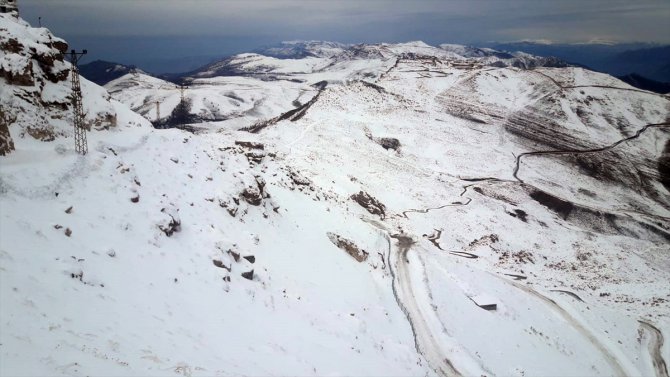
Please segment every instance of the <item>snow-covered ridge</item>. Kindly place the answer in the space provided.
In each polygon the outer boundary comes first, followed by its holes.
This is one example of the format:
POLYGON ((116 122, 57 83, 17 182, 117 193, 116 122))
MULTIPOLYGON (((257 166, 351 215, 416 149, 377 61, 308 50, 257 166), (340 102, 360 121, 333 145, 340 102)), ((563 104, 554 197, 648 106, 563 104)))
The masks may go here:
POLYGON ((257 50, 254 54, 241 54, 209 65, 192 73, 193 77, 209 77, 231 75, 246 75, 276 73, 285 73, 289 71, 307 73, 346 61, 378 59, 385 60, 396 59, 407 55, 432 57, 442 59, 477 62, 482 64, 502 67, 513 66, 526 69, 537 67, 564 67, 569 65, 559 59, 539 57, 519 52, 510 53, 486 48, 478 48, 466 46, 445 44, 435 47, 419 41, 391 44, 387 43, 373 44, 342 44, 331 42, 309 41, 291 41, 272 47, 257 50))
MULTIPOLYGON (((207 121, 243 118, 250 120, 261 120, 268 115, 277 116, 293 103, 301 104, 308 100, 307 95, 314 93, 313 85, 325 81, 335 85, 352 80, 362 80, 375 81, 401 61, 432 59, 442 61, 446 65, 468 67, 477 66, 510 67, 529 69, 546 66, 553 67, 568 66, 564 62, 551 58, 538 57, 522 53, 511 53, 458 45, 444 45, 434 47, 420 41, 391 44, 387 43, 346 45, 332 42, 308 41, 291 41, 251 53, 238 54, 185 75, 182 79, 191 85, 186 97, 192 99, 191 113, 195 119, 207 121), (255 87, 276 88, 270 96, 259 90, 253 90, 256 97, 245 103, 237 99, 245 97, 239 93, 251 93, 252 89, 239 92, 241 80, 255 87), (260 102, 258 97, 271 99, 271 102, 282 106, 275 109, 267 105, 264 111, 254 104, 260 102), (276 91, 287 90, 291 90, 290 97, 275 95, 276 91)), ((162 119, 168 118, 179 102, 180 97, 173 84, 137 72, 107 83, 106 87, 115 97, 154 122, 158 115, 162 119), (156 102, 160 102, 160 109, 156 109, 156 102)))
MULTIPOLYGON (((49 142, 61 137, 72 136, 71 107, 70 65, 64 58, 69 45, 61 39, 53 36, 47 28, 34 28, 21 19, 5 14, 0 14, 0 84, 0 106, 2 113, 0 117, 0 154, 6 154, 12 151, 18 139, 30 138, 49 142)), ((82 78, 82 86, 85 123, 89 129, 101 130, 129 124, 146 124, 146 121, 127 111, 121 110, 124 106, 114 102, 104 89, 82 78), (123 117, 117 117, 119 111, 124 113, 123 117)))
POLYGON ((331 57, 340 53, 348 47, 348 45, 335 42, 311 41, 297 41, 286 41, 276 46, 267 47, 256 50, 257 53, 267 56, 279 58, 293 58, 316 57, 331 57))

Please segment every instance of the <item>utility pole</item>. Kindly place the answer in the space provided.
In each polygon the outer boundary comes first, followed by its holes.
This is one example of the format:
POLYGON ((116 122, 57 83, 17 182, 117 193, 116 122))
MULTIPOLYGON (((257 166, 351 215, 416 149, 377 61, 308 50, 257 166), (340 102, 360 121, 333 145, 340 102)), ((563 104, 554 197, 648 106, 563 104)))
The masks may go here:
POLYGON ((178 87, 179 91, 180 89, 181 99, 182 104, 185 100, 185 91, 187 88, 186 86, 182 85, 181 85, 178 87))
POLYGON ((185 125, 187 114, 188 116, 188 107, 186 103, 185 92, 187 88, 188 87, 182 84, 177 88, 181 91, 180 92, 181 97, 179 107, 180 105, 180 112, 177 113, 180 114, 180 115, 178 119, 181 123, 179 129, 183 129, 185 125))
POLYGON ((72 68, 71 73, 72 95, 72 102, 74 114, 75 147, 76 152, 82 155, 86 155, 88 151, 86 132, 84 125, 84 120, 81 89, 78 65, 79 60, 87 53, 87 49, 77 53, 75 50, 71 50, 70 57, 72 68))

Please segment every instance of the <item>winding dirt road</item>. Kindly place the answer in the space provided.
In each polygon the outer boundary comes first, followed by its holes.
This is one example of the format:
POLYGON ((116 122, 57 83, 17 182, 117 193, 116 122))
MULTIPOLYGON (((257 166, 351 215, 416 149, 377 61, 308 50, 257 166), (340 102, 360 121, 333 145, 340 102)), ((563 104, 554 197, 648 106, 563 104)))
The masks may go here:
POLYGON ((380 222, 363 218, 362 220, 379 230, 384 236, 388 243, 388 258, 390 270, 392 277, 392 287, 396 301, 401 309, 405 314, 412 329, 416 349, 428 362, 439 376, 463 376, 445 356, 447 352, 442 349, 442 345, 435 337, 416 298, 412 285, 407 255, 415 241, 407 235, 391 235, 386 227, 380 222), (394 250, 392 238, 396 240, 394 250))
POLYGON ((664 339, 663 335, 659 329, 650 323, 640 320, 639 322, 642 329, 650 334, 650 340, 648 346, 653 366, 655 371, 656 377, 669 377, 667 365, 662 354, 662 350, 664 343, 664 339))
POLYGON ((646 131, 651 128, 658 128, 670 126, 670 122, 665 122, 663 123, 649 124, 644 126, 633 135, 619 140, 609 145, 598 148, 579 150, 558 150, 542 151, 526 152, 521 154, 516 157, 515 167, 513 173, 514 178, 520 182, 525 183, 522 179, 518 177, 521 159, 526 156, 539 155, 574 155, 594 153, 610 150, 623 143, 637 138, 646 131))
POLYGON ((628 376, 632 373, 627 372, 608 348, 598 340, 597 336, 590 331, 570 314, 570 313, 553 300, 547 297, 535 290, 527 286, 508 279, 501 278, 495 274, 491 273, 491 275, 506 283, 511 285, 543 301, 560 315, 574 328, 578 331, 601 353, 617 376, 628 376))
POLYGON ((655 93, 640 89, 634 88, 629 88, 619 87, 604 85, 564 85, 554 78, 549 75, 539 71, 535 70, 528 70, 528 72, 532 72, 540 75, 550 80, 551 81, 562 90, 574 89, 585 88, 596 88, 617 90, 637 92, 641 93, 650 94, 654 95, 655 93))

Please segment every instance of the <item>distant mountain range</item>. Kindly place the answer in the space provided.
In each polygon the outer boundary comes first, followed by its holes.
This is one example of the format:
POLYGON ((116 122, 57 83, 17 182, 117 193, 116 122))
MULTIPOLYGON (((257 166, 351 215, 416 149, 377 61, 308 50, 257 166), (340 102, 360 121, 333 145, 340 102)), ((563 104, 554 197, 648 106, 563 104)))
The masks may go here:
POLYGON ((79 68, 80 74, 89 80, 99 85, 103 85, 111 81, 130 73, 136 72, 141 74, 145 72, 134 66, 130 66, 121 64, 99 60, 96 61, 82 65, 79 68))
POLYGON ((579 64, 594 70, 610 74, 614 76, 622 76, 635 73, 646 78, 661 82, 670 82, 670 46, 662 46, 640 43, 616 44, 552 44, 532 42, 515 42, 513 43, 491 43, 486 45, 492 48, 509 51, 523 51, 531 54, 543 56, 555 56, 569 62, 579 64))
POLYGON ((558 58, 537 56, 521 52, 510 53, 489 48, 479 48, 461 45, 445 44, 435 47, 418 41, 396 44, 344 44, 332 42, 310 41, 294 41, 256 50, 252 53, 236 55, 208 65, 188 73, 163 77, 174 81, 178 79, 209 78, 219 76, 273 76, 291 71, 275 71, 277 65, 286 65, 280 61, 305 59, 302 64, 315 64, 309 69, 324 69, 344 61, 367 60, 384 60, 392 58, 425 57, 450 59, 475 62, 482 65, 498 67, 515 67, 523 69, 530 69, 538 67, 568 67, 570 64, 558 58), (324 61, 328 66, 319 67, 324 61))
MULTIPOLYGON (((443 43, 439 48, 466 58, 478 58, 493 66, 514 66, 519 68, 580 66, 615 76, 633 86, 663 94, 668 93, 670 85, 670 46, 659 46, 639 43, 625 44, 553 44, 542 42, 490 43, 481 48, 443 43)), ((355 44, 351 45, 334 42, 310 41, 292 41, 255 49, 254 54, 281 59, 300 59, 309 57, 322 58, 338 55, 351 58, 371 57, 375 54, 383 54, 383 49, 372 49, 371 46, 383 46, 383 44, 355 44)), ((251 74, 248 70, 240 71, 237 66, 240 54, 215 61, 200 68, 184 73, 155 75, 163 79, 174 82, 179 82, 185 77, 202 77, 202 75, 230 75, 251 74)), ((98 84, 103 85, 130 72, 138 70, 135 66, 102 61, 96 61, 80 67, 83 76, 98 84)))
POLYGON ((645 90, 663 94, 670 93, 670 83, 666 82, 665 83, 652 80, 636 74, 628 74, 630 75, 620 76, 618 78, 632 86, 645 90))
MULTIPOLYGON (((161 127, 185 123, 181 121, 173 122, 175 110, 180 102, 180 91, 175 88, 175 83, 186 83, 189 87, 191 123, 222 121, 238 118, 254 119, 261 121, 276 115, 261 111, 261 104, 280 102, 282 108, 303 105, 308 99, 303 96, 329 84, 337 85, 354 80, 362 80, 369 83, 379 78, 402 62, 425 62, 440 67, 444 66, 483 69, 513 67, 523 71, 538 68, 555 68, 570 67, 568 63, 559 59, 536 56, 521 52, 509 53, 492 49, 448 44, 432 46, 419 41, 396 44, 364 44, 348 45, 329 42, 308 41, 304 42, 287 42, 251 53, 238 54, 187 73, 176 75, 149 76, 145 74, 127 75, 105 84, 108 91, 116 98, 161 127), (285 103, 285 95, 270 88, 282 81, 282 90, 292 86, 300 88, 302 94, 285 103), (256 89, 250 97, 240 93, 249 93, 252 87, 256 89), (157 102, 161 103, 159 112, 156 107, 157 102)), ((448 75, 436 67, 435 72, 423 69, 415 74, 428 79, 432 75, 448 75)))

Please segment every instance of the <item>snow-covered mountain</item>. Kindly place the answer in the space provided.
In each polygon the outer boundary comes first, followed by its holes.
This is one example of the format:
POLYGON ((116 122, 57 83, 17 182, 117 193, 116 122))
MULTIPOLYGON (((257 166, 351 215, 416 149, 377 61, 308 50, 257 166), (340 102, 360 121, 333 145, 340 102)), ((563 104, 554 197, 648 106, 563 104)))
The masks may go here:
MULTIPOLYGON (((182 77, 189 87, 187 97, 191 102, 192 121, 216 121, 244 117, 245 121, 265 119, 272 114, 277 115, 290 106, 298 107, 315 94, 314 85, 322 82, 339 83, 349 80, 376 80, 402 61, 429 60, 454 66, 475 66, 514 67, 525 69, 540 67, 567 67, 566 63, 554 58, 538 57, 523 53, 508 53, 494 50, 455 45, 430 46, 422 42, 413 42, 397 44, 347 45, 337 43, 312 41, 308 42, 288 42, 253 53, 240 54, 206 66, 182 77), (254 86, 255 90, 240 90, 240 86, 254 86), (242 93, 252 93, 254 98, 244 98, 242 93), (262 101, 265 106, 257 106, 262 101)), ((158 115, 165 121, 181 101, 181 93, 174 84, 142 73, 124 75, 105 86, 118 99, 149 119, 156 121, 158 115)))
POLYGON ((309 57, 332 57, 340 54, 349 47, 348 45, 335 42, 313 41, 286 41, 274 46, 267 47, 259 49, 253 52, 266 56, 280 58, 299 59, 309 57))
MULTIPOLYGON (((51 34, 46 28, 33 28, 25 22, 8 14, 0 14, 0 76, 3 80, 0 90, 0 155, 11 153, 18 139, 35 140, 50 142, 73 135, 71 101, 70 64, 64 60, 64 55, 67 50, 67 43, 51 34)), ((88 129, 98 131, 132 126, 147 125, 147 121, 112 99, 106 90, 82 78, 81 84, 83 93, 84 121, 88 129)))
POLYGON ((596 40, 585 43, 565 44, 548 41, 540 42, 533 41, 498 43, 490 43, 489 48, 524 51, 533 54, 547 56, 556 56, 573 63, 581 64, 590 68, 613 75, 620 76, 635 74, 640 75, 648 79, 666 83, 670 82, 670 46, 651 43, 623 43, 600 40, 596 40))
MULTIPOLYGON (((184 95, 201 119, 200 132, 152 129, 144 125, 91 133, 92 150, 85 158, 74 155, 68 132, 53 145, 18 136, 25 125, 9 123, 16 150, 0 160, 0 374, 5 375, 536 375, 667 375, 670 324, 670 99, 636 89, 610 76, 574 67, 538 68, 491 62, 514 59, 492 51, 414 43, 328 47, 342 52, 277 58, 245 53, 194 75, 184 95)), ((122 77, 106 85, 112 96, 152 121, 158 101, 162 117, 179 103, 181 94, 174 85, 139 73, 122 77)), ((0 30, 25 45, 49 43, 23 23, 3 18, 0 30)), ((3 78, 2 91, 17 102, 22 88, 3 78)), ((112 100, 122 126, 133 114, 112 100)), ((48 110, 31 106, 25 116, 36 118, 48 110)), ((94 98, 101 89, 90 83, 84 97, 94 98)))
POLYGON ((512 53, 486 48, 477 48, 468 46, 445 44, 434 47, 419 41, 395 44, 364 44, 348 45, 331 42, 305 41, 284 42, 278 46, 257 50, 255 54, 241 54, 206 66, 189 74, 193 77, 201 78, 206 77, 244 75, 256 75, 272 73, 287 73, 286 69, 296 70, 303 73, 329 67, 343 61, 380 59, 385 60, 399 59, 411 56, 429 56, 434 58, 467 61, 476 61, 481 64, 502 67, 512 66, 525 69, 539 67, 568 67, 567 63, 556 58, 535 56, 521 52, 512 53), (303 65, 296 65, 299 61, 303 65))

